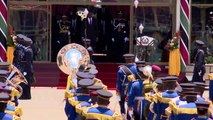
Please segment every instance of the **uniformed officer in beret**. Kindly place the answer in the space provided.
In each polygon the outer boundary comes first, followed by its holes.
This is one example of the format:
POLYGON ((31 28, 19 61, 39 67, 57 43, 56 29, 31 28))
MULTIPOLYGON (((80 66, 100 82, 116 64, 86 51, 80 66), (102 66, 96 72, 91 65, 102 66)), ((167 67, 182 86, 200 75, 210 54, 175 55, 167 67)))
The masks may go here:
POLYGON ((122 119, 121 115, 115 112, 108 108, 109 103, 110 103, 109 99, 112 97, 112 93, 105 90, 97 90, 98 96, 98 100, 97 102, 98 106, 96 107, 89 107, 83 111, 83 115, 86 119, 90 119, 107 120, 120 120, 122 119))
POLYGON ((194 66, 192 81, 193 82, 204 82, 204 81, 203 77, 206 72, 205 65, 205 51, 202 49, 205 43, 204 42, 200 40, 197 40, 195 41, 196 45, 196 49, 195 49, 193 58, 194 66))

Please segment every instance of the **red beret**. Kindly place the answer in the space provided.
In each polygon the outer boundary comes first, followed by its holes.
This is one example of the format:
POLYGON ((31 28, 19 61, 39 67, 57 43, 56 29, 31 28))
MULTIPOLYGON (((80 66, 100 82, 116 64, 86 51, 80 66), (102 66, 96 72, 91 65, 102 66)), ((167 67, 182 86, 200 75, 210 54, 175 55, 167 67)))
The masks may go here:
POLYGON ((161 69, 160 67, 156 65, 152 65, 152 70, 155 71, 159 71, 160 73, 161 69))

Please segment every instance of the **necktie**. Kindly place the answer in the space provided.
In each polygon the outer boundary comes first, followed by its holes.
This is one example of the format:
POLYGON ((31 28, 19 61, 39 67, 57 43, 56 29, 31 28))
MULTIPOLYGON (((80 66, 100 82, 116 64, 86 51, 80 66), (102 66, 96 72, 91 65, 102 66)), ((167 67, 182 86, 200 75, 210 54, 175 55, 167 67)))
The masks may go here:
POLYGON ((92 25, 92 18, 90 18, 90 25, 92 25))

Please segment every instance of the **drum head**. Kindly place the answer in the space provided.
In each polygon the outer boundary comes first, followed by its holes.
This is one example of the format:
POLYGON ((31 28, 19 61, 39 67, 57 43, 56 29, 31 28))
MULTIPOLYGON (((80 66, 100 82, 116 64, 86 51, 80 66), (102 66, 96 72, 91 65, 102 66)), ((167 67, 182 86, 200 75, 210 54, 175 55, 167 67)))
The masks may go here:
POLYGON ((60 70, 65 73, 65 74, 70 75, 70 72, 74 69, 78 69, 80 65, 82 65, 87 66, 90 62, 90 57, 88 51, 82 46, 78 44, 74 43, 66 45, 62 48, 61 49, 58 53, 57 58, 57 64, 60 70))

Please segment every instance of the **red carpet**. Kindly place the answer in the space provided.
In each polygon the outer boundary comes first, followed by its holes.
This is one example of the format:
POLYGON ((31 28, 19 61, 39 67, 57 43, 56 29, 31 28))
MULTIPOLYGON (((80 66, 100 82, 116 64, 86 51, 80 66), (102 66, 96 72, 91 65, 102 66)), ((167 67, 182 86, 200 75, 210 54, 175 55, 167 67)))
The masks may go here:
MULTIPOLYGON (((67 80, 67 75, 61 72, 56 63, 35 63, 34 66, 35 76, 37 80, 36 82, 31 85, 33 86, 38 87, 56 87, 59 89, 65 89, 67 80)), ((111 63, 97 63, 96 66, 98 71, 99 71, 96 77, 102 80, 103 83, 108 86, 109 89, 115 89, 116 87, 116 83, 118 67, 121 64, 111 63)), ((163 68, 162 69, 162 71, 160 75, 158 76, 166 76, 168 72, 168 69, 165 69, 165 65, 163 65, 159 67, 163 68)))
MULTIPOLYGON (((115 89, 116 87, 116 82, 118 67, 121 64, 111 63, 98 63, 96 64, 95 64, 98 71, 99 71, 96 77, 102 80, 103 83, 108 86, 109 89, 115 89)), ((60 75, 58 87, 58 89, 64 89, 66 86, 67 79, 67 75, 61 72, 60 75)))

